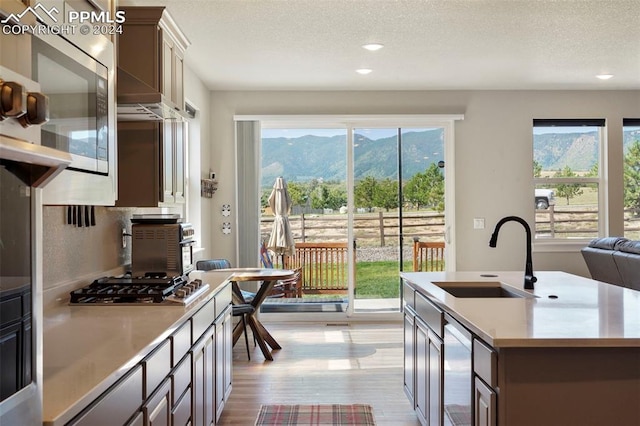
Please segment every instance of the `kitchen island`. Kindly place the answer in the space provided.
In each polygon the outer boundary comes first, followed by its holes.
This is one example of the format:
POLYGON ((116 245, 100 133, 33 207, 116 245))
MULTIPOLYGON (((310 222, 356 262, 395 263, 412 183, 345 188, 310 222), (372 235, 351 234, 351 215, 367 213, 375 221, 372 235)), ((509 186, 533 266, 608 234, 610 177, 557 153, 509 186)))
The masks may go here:
POLYGON ((560 272, 536 272, 538 280, 533 291, 523 291, 523 272, 457 272, 403 273, 405 312, 405 390, 423 424, 440 420, 445 424, 456 424, 447 413, 446 399, 448 394, 447 369, 453 367, 443 362, 448 350, 444 333, 447 323, 456 323, 471 336, 469 386, 471 393, 469 414, 460 424, 467 421, 477 425, 640 425, 640 292, 560 272), (453 283, 469 287, 498 284, 518 297, 455 297, 445 289, 453 283), (426 343, 420 343, 420 336, 425 336, 426 343))
MULTIPOLYGON (((111 305, 68 305, 68 298, 44 309, 43 390, 43 425, 88 424, 123 424, 130 420, 134 424, 148 424, 152 415, 179 416, 187 420, 193 416, 192 409, 211 407, 221 409, 231 389, 231 286, 228 273, 211 271, 202 276, 203 282, 209 284, 210 289, 187 307, 177 304, 121 306, 111 305), (218 364, 219 370, 192 383, 192 365, 194 373, 200 369, 207 375, 218 364), (199 397, 208 399, 200 407, 196 403, 199 397)), ((208 415, 200 411, 194 415, 208 415)))

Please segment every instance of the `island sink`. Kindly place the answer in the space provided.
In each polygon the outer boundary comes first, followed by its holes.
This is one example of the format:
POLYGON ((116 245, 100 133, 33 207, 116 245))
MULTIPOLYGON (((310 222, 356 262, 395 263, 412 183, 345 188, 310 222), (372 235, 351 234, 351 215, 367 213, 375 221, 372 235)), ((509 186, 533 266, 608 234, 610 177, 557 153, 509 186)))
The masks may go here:
POLYGON ((469 282, 447 281, 445 282, 433 282, 433 284, 441 288, 448 293, 457 298, 532 298, 536 296, 527 292, 507 286, 500 282, 486 281, 469 282))

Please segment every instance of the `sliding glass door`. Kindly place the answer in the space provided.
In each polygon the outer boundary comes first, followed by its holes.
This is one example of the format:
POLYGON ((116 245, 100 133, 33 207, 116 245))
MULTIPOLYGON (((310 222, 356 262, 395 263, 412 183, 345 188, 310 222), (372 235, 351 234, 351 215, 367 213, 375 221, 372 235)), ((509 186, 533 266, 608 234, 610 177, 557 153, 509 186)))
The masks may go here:
POLYGON ((354 206, 353 225, 356 245, 356 270, 354 286, 354 307, 356 312, 379 311, 397 311, 401 308, 399 271, 413 271, 413 241, 444 241, 444 132, 442 128, 397 128, 353 128, 353 182, 354 206))
MULTIPOLYGON (((291 256, 272 259, 275 265, 303 269, 299 293, 266 303, 274 313, 304 313, 333 312, 345 316, 360 313, 398 313, 401 307, 401 286, 399 271, 413 271, 413 241, 444 242, 453 232, 446 224, 453 219, 449 209, 445 218, 445 199, 452 200, 451 187, 445 188, 445 177, 452 182, 452 173, 445 173, 445 160, 452 157, 453 119, 440 121, 418 120, 422 125, 402 126, 402 121, 385 120, 383 126, 374 119, 333 121, 331 125, 318 125, 318 118, 308 120, 314 125, 305 126, 303 117, 293 125, 291 116, 280 123, 271 116, 269 122, 262 122, 260 194, 262 207, 260 239, 267 245, 273 225, 274 212, 268 201, 276 178, 283 177, 287 183, 292 206, 288 217, 297 249, 291 256)), ((448 242, 444 258, 436 261, 438 269, 455 269, 448 242)))

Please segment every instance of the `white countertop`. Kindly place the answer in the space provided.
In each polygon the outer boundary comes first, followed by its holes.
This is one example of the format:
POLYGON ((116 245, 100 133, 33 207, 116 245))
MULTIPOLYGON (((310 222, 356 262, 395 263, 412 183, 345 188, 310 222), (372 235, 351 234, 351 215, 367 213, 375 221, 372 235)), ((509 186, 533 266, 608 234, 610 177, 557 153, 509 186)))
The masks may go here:
POLYGON ((209 272, 203 281, 211 286, 209 291, 187 307, 180 305, 142 305, 130 306, 98 305, 69 305, 64 302, 47 308, 44 312, 43 385, 43 420, 45 424, 63 424, 68 421, 133 367, 156 346, 170 335, 181 324, 208 301, 229 276, 229 272, 209 272))
POLYGON ((493 347, 583 347, 587 346, 610 347, 640 347, 640 291, 633 290, 592 280, 562 272, 548 271, 534 272, 538 280, 532 293, 536 298, 455 298, 433 283, 444 281, 498 281, 523 291, 523 272, 494 272, 404 272, 400 275, 412 284, 414 288, 423 293, 493 347), (482 277, 482 275, 497 275, 497 277, 482 277))

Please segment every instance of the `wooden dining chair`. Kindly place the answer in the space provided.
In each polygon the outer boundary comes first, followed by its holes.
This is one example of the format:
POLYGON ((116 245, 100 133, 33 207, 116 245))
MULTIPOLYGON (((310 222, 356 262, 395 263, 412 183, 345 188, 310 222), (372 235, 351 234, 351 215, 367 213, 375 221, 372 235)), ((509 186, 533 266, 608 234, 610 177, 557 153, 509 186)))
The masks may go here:
POLYGON ((421 242, 417 237, 414 238, 413 251, 413 270, 422 272, 431 271, 444 271, 444 256, 445 242, 421 242))

